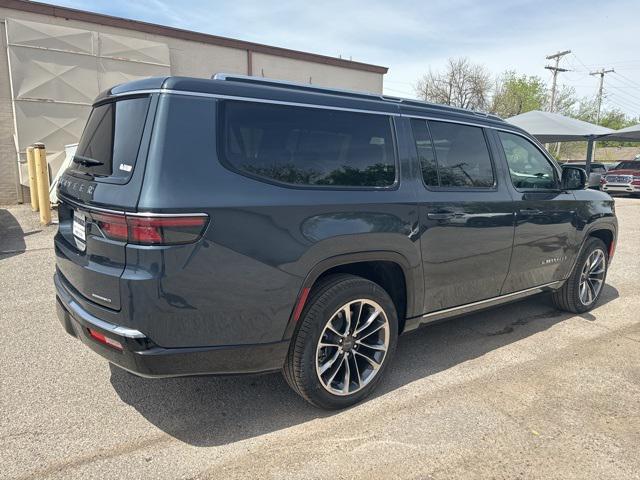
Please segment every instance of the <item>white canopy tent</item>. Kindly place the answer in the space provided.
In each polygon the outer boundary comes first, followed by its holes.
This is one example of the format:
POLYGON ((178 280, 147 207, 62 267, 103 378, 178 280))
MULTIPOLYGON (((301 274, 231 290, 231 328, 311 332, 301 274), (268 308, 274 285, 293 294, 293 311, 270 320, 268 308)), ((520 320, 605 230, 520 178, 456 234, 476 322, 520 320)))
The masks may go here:
POLYGON ((602 140, 612 141, 640 141, 640 123, 632 126, 621 129, 616 131, 603 137, 602 140))
POLYGON ((595 140, 612 135, 618 132, 611 129, 587 122, 568 117, 557 113, 546 112, 534 110, 506 119, 506 121, 519 127, 536 137, 540 142, 545 143, 576 141, 587 141, 587 155, 585 169, 589 174, 593 153, 593 144, 595 140))
POLYGON ((515 125, 523 129, 533 135, 542 143, 548 143, 574 141, 586 141, 591 137, 598 137, 614 133, 614 130, 587 122, 568 117, 557 113, 546 112, 534 110, 506 119, 506 121, 515 125))

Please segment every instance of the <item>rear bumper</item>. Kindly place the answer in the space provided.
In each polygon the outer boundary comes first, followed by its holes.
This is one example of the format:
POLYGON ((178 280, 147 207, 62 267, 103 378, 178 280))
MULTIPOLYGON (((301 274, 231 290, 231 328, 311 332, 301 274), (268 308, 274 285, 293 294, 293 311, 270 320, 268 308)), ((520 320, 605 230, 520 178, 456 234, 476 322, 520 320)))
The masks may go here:
POLYGON ((66 332, 77 338, 94 351, 116 365, 137 375, 145 377, 166 377, 215 374, 223 375, 228 374, 261 373, 280 370, 283 366, 289 345, 288 341, 265 344, 178 348, 166 348, 158 346, 141 332, 109 323, 98 318, 85 310, 77 303, 56 274, 54 278, 57 300, 56 305, 58 317, 66 332), (122 351, 100 343, 90 336, 89 328, 119 342, 123 347, 122 351))

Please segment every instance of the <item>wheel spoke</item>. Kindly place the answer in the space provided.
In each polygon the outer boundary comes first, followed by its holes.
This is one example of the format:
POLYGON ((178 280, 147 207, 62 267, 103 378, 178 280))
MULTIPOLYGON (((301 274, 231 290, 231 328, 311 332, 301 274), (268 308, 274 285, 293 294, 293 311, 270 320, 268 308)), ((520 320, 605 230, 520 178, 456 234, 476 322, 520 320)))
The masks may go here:
POLYGON ((381 312, 381 310, 380 309, 376 309, 369 317, 363 325, 359 328, 355 330, 354 335, 357 335, 363 331, 371 325, 378 317, 381 312))
POLYGON ((385 324, 382 324, 378 325, 372 330, 359 338, 361 341, 368 337, 377 332, 384 327, 385 327, 385 324))
POLYGON ((361 341, 357 341, 356 343, 357 345, 361 345, 367 348, 378 351, 386 351, 386 349, 384 345, 369 344, 361 341))
POLYGON ((346 335, 350 333, 351 329, 351 311, 350 304, 348 304, 342 309, 344 320, 345 318, 346 325, 344 333, 341 335, 346 335))
POLYGON ((336 361, 339 357, 341 352, 340 353, 340 349, 337 349, 333 356, 320 367, 319 371, 320 375, 324 374, 336 361))
POLYGON ((349 363, 349 354, 347 353, 344 358, 345 358, 344 364, 345 366, 345 371, 344 375, 342 393, 346 395, 349 391, 351 376, 350 368, 349 363))
POLYGON ((331 322, 330 321, 326 328, 333 333, 339 337, 340 337, 344 336, 334 328, 331 322))
POLYGON ((322 341, 319 344, 320 348, 327 347, 332 347, 339 348, 340 346, 339 344, 330 342, 322 341))
POLYGON ((359 389, 362 384, 362 377, 361 379, 358 363, 355 354, 349 357, 353 360, 354 368, 358 384, 359 389))
POLYGON ((587 280, 585 283, 586 287, 587 299, 587 303, 591 303, 593 299, 593 294, 591 286, 587 280))
POLYGON ((345 359, 345 355, 344 354, 340 357, 340 361, 338 365, 338 366, 327 381, 326 384, 330 386, 334 380, 338 373, 340 371, 345 359))
POLYGON ((586 296, 586 290, 587 288, 586 281, 584 281, 580 283, 579 290, 579 295, 582 302, 586 304, 587 303, 586 296))
POLYGON ((358 351, 355 351, 355 354, 360 356, 366 360, 373 368, 374 370, 378 370, 380 367, 382 365, 372 358, 358 351))
POLYGON ((359 324, 360 324, 362 315, 364 308, 364 302, 360 301, 359 304, 357 311, 355 313, 355 320, 353 323, 351 331, 353 332, 357 329, 359 324))

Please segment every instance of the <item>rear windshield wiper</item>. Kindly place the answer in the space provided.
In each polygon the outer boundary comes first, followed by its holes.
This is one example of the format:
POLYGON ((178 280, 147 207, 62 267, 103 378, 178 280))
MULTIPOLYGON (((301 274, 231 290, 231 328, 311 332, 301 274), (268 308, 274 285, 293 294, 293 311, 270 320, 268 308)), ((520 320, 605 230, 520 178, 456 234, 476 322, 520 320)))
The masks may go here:
POLYGON ((97 166, 104 165, 104 162, 99 161, 91 158, 78 155, 73 156, 73 162, 76 163, 86 166, 90 167, 93 166, 97 166))

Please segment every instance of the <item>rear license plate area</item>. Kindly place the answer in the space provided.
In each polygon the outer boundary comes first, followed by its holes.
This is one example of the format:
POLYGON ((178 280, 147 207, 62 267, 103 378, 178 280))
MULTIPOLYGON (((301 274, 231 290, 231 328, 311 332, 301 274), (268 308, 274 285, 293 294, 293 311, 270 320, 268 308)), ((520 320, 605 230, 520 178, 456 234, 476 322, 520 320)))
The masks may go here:
POLYGON ((78 249, 82 251, 86 250, 86 218, 85 214, 77 210, 73 210, 73 224, 72 231, 75 242, 78 249))

